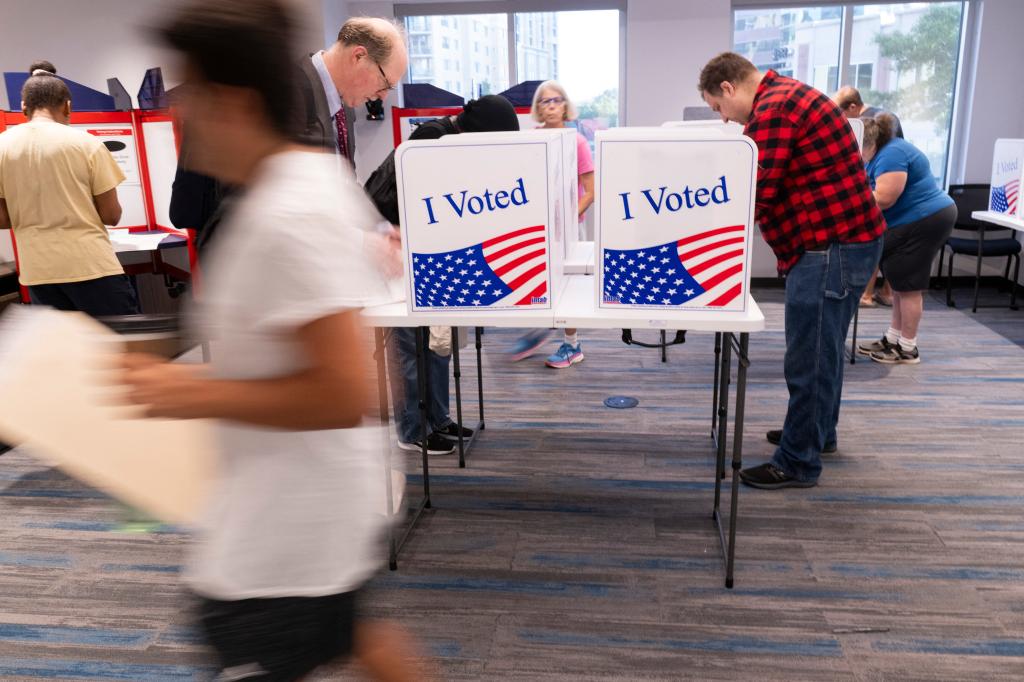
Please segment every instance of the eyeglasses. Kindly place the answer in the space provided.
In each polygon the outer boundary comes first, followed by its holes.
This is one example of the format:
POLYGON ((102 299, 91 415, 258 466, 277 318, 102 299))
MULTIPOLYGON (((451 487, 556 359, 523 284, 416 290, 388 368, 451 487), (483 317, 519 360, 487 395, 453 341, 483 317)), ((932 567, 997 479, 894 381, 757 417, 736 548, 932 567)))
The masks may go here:
POLYGON ((380 75, 384 82, 385 87, 380 90, 387 91, 391 91, 395 90, 395 85, 392 85, 387 77, 380 64, 376 63, 377 67, 379 71, 380 75))
POLYGON ((539 106, 543 107, 560 105, 565 102, 565 98, 558 96, 559 97, 554 97, 542 99, 538 101, 539 106))

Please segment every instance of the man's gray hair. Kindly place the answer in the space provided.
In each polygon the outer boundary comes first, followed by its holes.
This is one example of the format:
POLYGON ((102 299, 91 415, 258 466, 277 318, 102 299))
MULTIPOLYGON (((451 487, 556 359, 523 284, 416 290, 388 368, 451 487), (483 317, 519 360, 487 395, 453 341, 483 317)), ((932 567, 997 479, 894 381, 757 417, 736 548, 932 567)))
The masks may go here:
POLYGON ((363 46, 371 60, 380 65, 385 64, 391 56, 394 48, 394 36, 390 35, 385 31, 381 31, 374 23, 385 22, 391 25, 397 33, 398 39, 403 41, 405 32, 402 25, 391 19, 372 20, 366 17, 349 18, 342 26, 338 34, 338 42, 345 46, 363 46))

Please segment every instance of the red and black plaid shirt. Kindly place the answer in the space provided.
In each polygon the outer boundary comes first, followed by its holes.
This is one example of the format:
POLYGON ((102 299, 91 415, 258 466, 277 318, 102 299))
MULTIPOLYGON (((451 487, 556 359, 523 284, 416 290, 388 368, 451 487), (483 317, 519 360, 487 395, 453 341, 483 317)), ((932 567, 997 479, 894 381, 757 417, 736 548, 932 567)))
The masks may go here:
POLYGON ((832 242, 847 243, 868 242, 878 237, 885 231, 885 223, 869 186, 859 148, 851 128, 836 105, 823 93, 803 83, 768 70, 756 91, 751 118, 745 128, 745 134, 754 140, 760 150, 756 203, 756 216, 765 239, 777 256, 779 273, 787 272, 806 250, 823 248, 832 242))

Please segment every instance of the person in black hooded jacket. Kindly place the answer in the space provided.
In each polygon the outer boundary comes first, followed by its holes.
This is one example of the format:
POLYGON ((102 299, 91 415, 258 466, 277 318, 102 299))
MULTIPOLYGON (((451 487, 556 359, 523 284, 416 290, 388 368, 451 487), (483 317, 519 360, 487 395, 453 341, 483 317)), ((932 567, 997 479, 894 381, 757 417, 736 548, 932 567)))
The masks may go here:
MULTIPOLYGON (((399 447, 412 451, 420 450, 425 437, 429 454, 448 454, 454 451, 453 441, 459 437, 459 427, 449 417, 449 358, 427 350, 427 360, 429 364, 427 394, 429 433, 422 433, 418 410, 419 397, 416 365, 415 328, 394 328, 388 333, 389 373, 395 405, 399 447)), ((427 121, 416 128, 409 137, 413 140, 436 139, 451 134, 478 132, 519 131, 518 117, 511 103, 501 95, 487 95, 467 103, 460 114, 427 121)), ((394 153, 392 151, 365 183, 364 188, 382 216, 393 225, 400 225, 394 153)), ((470 438, 472 430, 462 427, 462 437, 470 438)))

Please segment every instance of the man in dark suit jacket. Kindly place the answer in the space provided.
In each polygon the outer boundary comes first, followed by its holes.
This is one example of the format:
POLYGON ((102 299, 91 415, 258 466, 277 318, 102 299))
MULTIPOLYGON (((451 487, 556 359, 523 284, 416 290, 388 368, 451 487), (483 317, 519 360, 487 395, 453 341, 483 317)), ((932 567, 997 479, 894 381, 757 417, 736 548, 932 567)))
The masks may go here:
POLYGON ((395 22, 376 18, 354 18, 346 21, 339 31, 338 40, 326 50, 310 55, 299 62, 301 76, 297 79, 301 97, 300 142, 340 153, 353 163, 355 151, 354 128, 355 115, 353 109, 368 101, 385 98, 405 73, 409 61, 402 29, 395 22))

